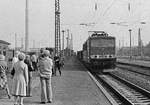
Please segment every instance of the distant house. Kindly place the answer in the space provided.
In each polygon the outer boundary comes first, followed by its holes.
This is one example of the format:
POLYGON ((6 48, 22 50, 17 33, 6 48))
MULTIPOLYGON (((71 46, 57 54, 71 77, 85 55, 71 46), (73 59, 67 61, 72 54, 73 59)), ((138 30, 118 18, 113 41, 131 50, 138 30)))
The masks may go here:
POLYGON ((11 44, 3 40, 0 40, 0 53, 4 53, 2 54, 6 55, 6 51, 8 50, 8 46, 11 44))

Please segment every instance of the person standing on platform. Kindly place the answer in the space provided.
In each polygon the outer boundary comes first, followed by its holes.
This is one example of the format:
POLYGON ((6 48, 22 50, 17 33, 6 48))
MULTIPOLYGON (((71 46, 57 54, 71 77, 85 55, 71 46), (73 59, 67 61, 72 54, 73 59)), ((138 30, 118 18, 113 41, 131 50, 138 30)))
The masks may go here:
POLYGON ((5 56, 1 54, 0 55, 0 87, 1 89, 5 89, 7 93, 9 100, 11 97, 8 86, 7 80, 6 71, 8 70, 7 63, 5 60, 5 56))
POLYGON ((38 67, 37 69, 37 58, 35 54, 34 53, 31 57, 31 60, 34 71, 37 71, 38 67))
POLYGON ((31 88, 32 80, 32 75, 33 67, 30 59, 30 55, 26 55, 26 57, 24 61, 25 64, 27 64, 28 70, 28 76, 29 80, 27 90, 27 96, 30 97, 32 96, 32 91, 31 93, 32 87, 31 88))
POLYGON ((64 58, 62 58, 61 60, 61 64, 60 62, 62 68, 64 68, 64 58))
POLYGON ((60 61, 60 57, 59 56, 55 56, 54 59, 54 64, 55 62, 54 68, 54 72, 55 70, 54 74, 56 77, 57 71, 58 70, 61 77, 61 72, 60 65, 61 67, 60 61))
POLYGON ((13 57, 12 61, 12 65, 10 69, 11 73, 11 75, 14 75, 14 68, 13 70, 14 65, 18 60, 18 55, 21 53, 19 51, 15 51, 14 57, 13 57))
POLYGON ((39 60, 44 57, 43 54, 45 50, 46 49, 42 48, 41 47, 39 56, 38 60, 39 60))
POLYGON ((28 83, 28 68, 26 64, 24 63, 25 55, 24 53, 20 53, 18 56, 19 61, 14 64, 14 69, 15 71, 13 79, 12 94, 14 96, 15 104, 13 105, 23 105, 23 100, 26 95, 26 90, 28 83))
POLYGON ((21 53, 19 51, 15 51, 15 52, 14 56, 12 60, 12 64, 13 66, 15 62, 16 63, 18 60, 18 55, 21 53))
POLYGON ((51 58, 49 58, 50 53, 49 52, 48 50, 44 50, 43 53, 42 57, 39 59, 38 65, 40 78, 41 86, 41 103, 44 104, 47 102, 50 103, 52 102, 52 90, 51 81, 52 71, 53 63, 51 58), (46 99, 47 97, 47 101, 46 99))

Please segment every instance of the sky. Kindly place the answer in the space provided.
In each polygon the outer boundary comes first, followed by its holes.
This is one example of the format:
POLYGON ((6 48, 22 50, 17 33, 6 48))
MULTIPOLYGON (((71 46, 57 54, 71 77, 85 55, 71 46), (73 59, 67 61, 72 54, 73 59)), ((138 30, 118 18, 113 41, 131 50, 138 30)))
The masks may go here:
MULTIPOLYGON (((149 36, 150 30, 149 31, 150 23, 150 0, 60 0, 61 24, 61 30, 65 30, 69 29, 73 36, 73 47, 75 51, 82 49, 82 45, 86 40, 89 36, 88 31, 93 30, 102 30, 107 32, 111 36, 116 36, 116 45, 119 46, 119 40, 121 46, 129 46, 129 29, 132 29, 132 45, 137 45, 138 35, 138 28, 141 28, 141 37, 145 46, 150 40, 150 34, 149 36), (80 23, 95 23, 95 25, 87 26, 80 25, 80 23), (113 22, 117 23, 124 22, 123 25, 109 24, 113 22), (143 21, 147 23, 143 25, 139 23, 143 21), (128 5, 130 1, 130 10, 129 12, 128 5), (95 4, 97 4, 97 10, 95 10, 95 4)), ((54 34, 55 21, 54 23, 55 17, 54 11, 55 7, 55 0, 29 0, 29 47, 54 47, 54 38, 55 32, 54 34)), ((25 39, 25 0, 0 0, 0 38, 11 43, 11 47, 15 47, 15 33, 17 36, 17 47, 21 46, 21 38, 25 39)), ((65 38, 67 33, 65 31, 65 38)), ((66 40, 65 45, 66 47, 66 40)))

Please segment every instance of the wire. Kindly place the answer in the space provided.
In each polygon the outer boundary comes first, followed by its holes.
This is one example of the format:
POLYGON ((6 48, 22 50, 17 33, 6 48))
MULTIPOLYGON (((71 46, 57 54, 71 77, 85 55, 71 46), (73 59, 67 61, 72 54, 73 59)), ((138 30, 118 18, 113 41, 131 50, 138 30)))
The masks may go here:
POLYGON ((110 10, 113 5, 117 0, 113 0, 111 4, 107 7, 102 16, 104 16, 108 11, 109 10, 110 10))
POLYGON ((105 16, 105 14, 109 11, 116 1, 119 1, 117 0, 113 0, 107 7, 104 11, 104 12, 101 13, 102 15, 96 19, 95 24, 96 22, 96 24, 100 22, 98 21, 102 19, 101 18, 105 16))

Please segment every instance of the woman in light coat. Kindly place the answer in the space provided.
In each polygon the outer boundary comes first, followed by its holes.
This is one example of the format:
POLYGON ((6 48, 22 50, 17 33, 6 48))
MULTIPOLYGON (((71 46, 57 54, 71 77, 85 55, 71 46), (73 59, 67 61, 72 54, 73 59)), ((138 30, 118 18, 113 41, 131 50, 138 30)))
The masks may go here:
POLYGON ((12 95, 14 95, 15 103, 14 105, 19 105, 17 104, 22 105, 23 105, 23 97, 27 96, 26 95, 26 89, 28 82, 28 68, 26 64, 24 63, 25 55, 22 53, 21 52, 18 56, 19 61, 14 64, 15 73, 14 75, 13 82, 12 95))

